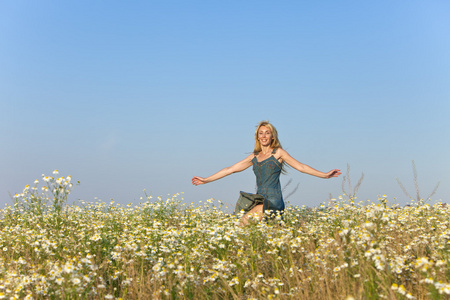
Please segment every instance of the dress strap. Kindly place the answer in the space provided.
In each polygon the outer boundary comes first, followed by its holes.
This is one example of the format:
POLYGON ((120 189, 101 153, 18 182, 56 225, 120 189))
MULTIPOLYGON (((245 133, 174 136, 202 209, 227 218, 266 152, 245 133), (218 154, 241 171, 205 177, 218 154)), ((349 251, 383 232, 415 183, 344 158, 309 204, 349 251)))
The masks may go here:
POLYGON ((272 154, 275 154, 278 148, 274 148, 272 152, 272 154))

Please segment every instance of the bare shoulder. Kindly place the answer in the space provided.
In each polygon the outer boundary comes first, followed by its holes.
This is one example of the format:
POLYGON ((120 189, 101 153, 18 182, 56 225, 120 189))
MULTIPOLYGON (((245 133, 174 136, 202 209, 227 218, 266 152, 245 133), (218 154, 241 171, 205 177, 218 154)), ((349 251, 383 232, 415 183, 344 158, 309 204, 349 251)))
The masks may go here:
POLYGON ((227 168, 229 170, 233 173, 242 171, 246 169, 252 165, 252 161, 253 155, 250 155, 248 156, 242 160, 227 168))
POLYGON ((254 157, 254 154, 251 154, 249 155, 245 158, 239 162, 238 163, 238 164, 241 163, 251 164, 253 162, 251 162, 254 157))
POLYGON ((256 155, 252 153, 252 154, 249 155, 243 160, 247 161, 251 161, 255 156, 256 155))
POLYGON ((283 161, 288 154, 285 150, 281 148, 277 148, 274 154, 274 157, 281 162, 283 161))
POLYGON ((276 158, 279 160, 281 160, 290 165, 296 162, 296 161, 286 150, 279 148, 276 153, 276 158))
POLYGON ((278 148, 275 153, 275 157, 276 156, 280 158, 281 158, 285 157, 290 155, 284 150, 285 149, 280 148, 278 148))

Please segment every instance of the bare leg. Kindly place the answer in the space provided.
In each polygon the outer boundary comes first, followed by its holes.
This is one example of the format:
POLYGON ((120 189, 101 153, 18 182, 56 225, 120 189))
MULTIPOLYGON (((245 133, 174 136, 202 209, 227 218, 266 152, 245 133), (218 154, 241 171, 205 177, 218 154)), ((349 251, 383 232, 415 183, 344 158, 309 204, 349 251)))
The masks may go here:
POLYGON ((241 218, 240 223, 241 226, 244 226, 248 224, 248 220, 250 215, 257 215, 259 221, 262 219, 263 215, 263 205, 261 204, 256 206, 248 212, 241 218))

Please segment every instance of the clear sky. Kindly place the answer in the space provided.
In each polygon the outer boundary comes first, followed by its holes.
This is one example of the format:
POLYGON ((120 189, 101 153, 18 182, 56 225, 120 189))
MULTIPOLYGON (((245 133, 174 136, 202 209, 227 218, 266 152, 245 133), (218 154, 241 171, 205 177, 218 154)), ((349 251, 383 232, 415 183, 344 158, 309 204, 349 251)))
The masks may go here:
MULTIPOLYGON (((441 184, 432 200, 450 201, 450 34, 450 1, 170 1, 0 1, 0 204, 13 203, 8 194, 20 193, 24 186, 57 169, 63 177, 68 175, 82 183, 73 190, 71 200, 94 201, 95 197, 109 202, 112 197, 118 204, 139 203, 144 189, 154 197, 183 192, 185 201, 197 203, 212 198, 219 199, 233 208, 240 190, 255 192, 255 179, 251 168, 209 184, 195 187, 190 184, 193 175, 205 177, 246 157, 253 150, 255 125, 262 120, 269 120, 276 126, 284 149, 299 161, 322 171, 338 168, 345 172, 349 163, 353 183, 364 171, 365 177, 358 194, 358 200, 377 200, 378 195, 386 194, 390 201, 403 204, 408 201, 396 181, 399 177, 410 193, 414 193, 412 159, 416 164, 423 197, 427 197, 439 180, 441 184)), ((299 183, 299 189, 287 200, 292 204, 314 206, 328 199, 330 193, 335 197, 341 194, 342 177, 326 180, 290 170, 282 179, 282 186, 292 179, 285 196, 299 183)))

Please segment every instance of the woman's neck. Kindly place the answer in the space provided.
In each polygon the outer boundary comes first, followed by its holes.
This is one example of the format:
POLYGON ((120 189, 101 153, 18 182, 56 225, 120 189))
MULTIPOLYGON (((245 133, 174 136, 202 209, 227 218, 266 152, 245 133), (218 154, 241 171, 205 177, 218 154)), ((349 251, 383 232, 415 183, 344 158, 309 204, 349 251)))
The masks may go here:
POLYGON ((261 146, 261 153, 266 154, 267 154, 271 152, 272 152, 272 150, 270 146, 261 146))

